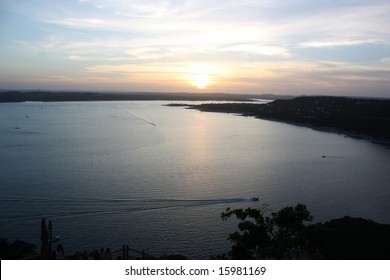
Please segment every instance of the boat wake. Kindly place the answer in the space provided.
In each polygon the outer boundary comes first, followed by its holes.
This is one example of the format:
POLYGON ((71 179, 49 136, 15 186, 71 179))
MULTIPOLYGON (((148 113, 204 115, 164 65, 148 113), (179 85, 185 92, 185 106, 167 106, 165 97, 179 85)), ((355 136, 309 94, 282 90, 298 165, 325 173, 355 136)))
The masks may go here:
POLYGON ((205 199, 143 199, 121 198, 77 198, 73 199, 49 198, 39 198, 37 197, 27 198, 15 196, 13 197, 4 197, 0 198, 1 204, 9 204, 8 211, 4 211, 0 216, 0 221, 41 219, 43 217, 49 218, 72 217, 94 215, 106 215, 130 212, 155 211, 176 208, 183 208, 207 206, 222 204, 230 204, 258 202, 258 198, 254 197, 250 198, 205 199), (31 210, 29 215, 19 215, 17 209, 21 207, 27 207, 31 210), (11 207, 16 208, 12 211, 11 207))
POLYGON ((145 123, 149 124, 153 126, 156 126, 156 124, 147 118, 142 116, 140 116, 130 111, 126 111, 135 118, 145 122, 145 123))

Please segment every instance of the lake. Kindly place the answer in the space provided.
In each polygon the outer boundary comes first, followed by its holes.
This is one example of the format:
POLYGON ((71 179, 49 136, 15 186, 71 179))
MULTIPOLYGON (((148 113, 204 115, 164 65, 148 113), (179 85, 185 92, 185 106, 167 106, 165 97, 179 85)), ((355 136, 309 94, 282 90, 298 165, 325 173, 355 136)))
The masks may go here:
POLYGON ((335 134, 282 123, 220 113, 201 112, 177 107, 161 106, 169 102, 60 102, 49 103, 33 102, 0 104, 0 236, 10 241, 20 239, 40 245, 40 222, 43 217, 53 221, 53 235, 60 235, 66 253, 110 247, 114 252, 126 243, 134 250, 147 250, 152 255, 179 253, 193 259, 205 259, 212 255, 226 253, 230 247, 227 237, 236 227, 236 220, 222 221, 219 214, 227 208, 258 207, 267 203, 269 212, 298 203, 306 204, 317 222, 345 216, 362 217, 383 223, 390 223, 390 148, 366 141, 335 134), (253 196, 260 198, 258 202, 248 201, 253 196))

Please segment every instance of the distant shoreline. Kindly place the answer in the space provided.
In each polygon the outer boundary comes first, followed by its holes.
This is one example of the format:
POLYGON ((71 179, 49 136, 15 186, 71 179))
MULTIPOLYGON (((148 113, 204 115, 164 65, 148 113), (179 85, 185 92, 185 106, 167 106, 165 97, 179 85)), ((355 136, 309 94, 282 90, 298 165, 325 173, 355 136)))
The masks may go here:
POLYGON ((0 103, 41 102, 75 102, 98 101, 204 101, 209 103, 196 105, 172 103, 167 106, 180 106, 203 111, 227 113, 232 113, 244 116, 251 116, 257 118, 303 126, 318 130, 339 133, 353 138, 364 139, 384 145, 390 145, 390 99, 346 97, 311 96, 296 97, 292 96, 283 96, 267 94, 258 95, 215 93, 174 93, 152 92, 131 92, 127 93, 85 92, 51 91, 0 91, 0 103), (260 104, 255 101, 259 99, 275 100, 266 104, 260 104), (211 103, 213 101, 235 102, 221 104, 211 103))
MULTIPOLYGON (((276 100, 267 104, 245 103, 238 103, 218 104, 212 103, 196 105, 181 104, 181 106, 202 111, 213 112, 230 113, 273 121, 277 121, 307 127, 318 130, 339 133, 350 137, 369 140, 376 143, 386 145, 390 145, 390 99, 375 99, 336 97, 328 97, 320 96, 318 97, 299 97, 288 100, 276 100)), ((179 106, 179 104, 170 104, 170 106, 179 106)))
POLYGON ((0 103, 10 103, 34 101, 43 102, 57 102, 78 101, 78 102, 89 101, 161 101, 218 101, 251 102, 257 99, 266 99, 270 100, 292 98, 294 96, 281 96, 266 94, 259 95, 241 94, 211 93, 182 93, 146 92, 113 93, 103 92, 82 92, 54 91, 0 91, 0 103))

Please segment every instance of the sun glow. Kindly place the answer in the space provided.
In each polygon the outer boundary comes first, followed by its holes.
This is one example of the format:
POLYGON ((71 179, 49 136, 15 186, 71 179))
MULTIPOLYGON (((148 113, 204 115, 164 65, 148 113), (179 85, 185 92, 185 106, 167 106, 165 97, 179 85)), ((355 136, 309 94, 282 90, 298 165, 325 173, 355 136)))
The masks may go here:
POLYGON ((205 88, 210 84, 211 80, 211 78, 207 75, 197 75, 199 76, 194 76, 192 79, 194 80, 192 81, 193 85, 200 89, 204 89, 205 88))
POLYGON ((204 89, 206 88, 217 81, 217 77, 221 75, 221 71, 215 66, 204 64, 197 64, 195 65, 191 65, 186 72, 187 72, 187 79, 190 83, 192 85, 198 88, 199 89, 204 89))

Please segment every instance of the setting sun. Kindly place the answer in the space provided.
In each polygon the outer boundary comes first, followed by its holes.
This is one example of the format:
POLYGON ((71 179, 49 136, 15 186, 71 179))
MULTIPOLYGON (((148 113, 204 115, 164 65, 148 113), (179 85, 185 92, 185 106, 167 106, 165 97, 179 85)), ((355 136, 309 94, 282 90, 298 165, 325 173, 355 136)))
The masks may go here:
POLYGON ((203 89, 207 87, 211 81, 211 78, 207 75, 199 75, 195 77, 193 77, 193 85, 200 89, 203 89))
POLYGON ((221 71, 215 66, 204 64, 197 64, 189 67, 187 71, 187 79, 191 84, 199 89, 204 89, 212 84, 216 82, 217 77, 221 74, 221 71))

